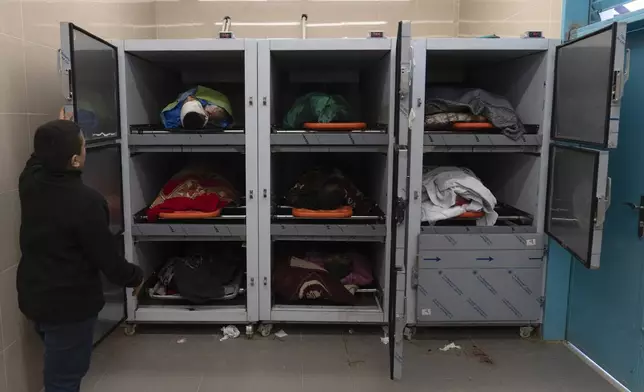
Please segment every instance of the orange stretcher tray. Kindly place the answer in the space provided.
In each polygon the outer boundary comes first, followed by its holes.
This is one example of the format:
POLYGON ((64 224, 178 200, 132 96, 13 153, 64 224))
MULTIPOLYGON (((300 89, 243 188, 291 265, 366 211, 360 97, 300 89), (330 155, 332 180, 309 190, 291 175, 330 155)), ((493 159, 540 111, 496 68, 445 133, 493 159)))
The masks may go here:
POLYGON ((338 209, 332 210, 313 210, 298 208, 292 208, 292 215, 295 217, 320 218, 347 218, 352 216, 353 212, 352 207, 346 206, 338 209))
POLYGON ((492 123, 486 122, 482 123, 470 122, 461 122, 457 123, 453 123, 452 125, 452 129, 455 130, 464 130, 462 131, 478 130, 495 129, 495 128, 492 123))
POLYGON ((457 217, 459 218, 481 218, 485 216, 485 213, 481 211, 467 211, 457 217))
POLYGON ((323 131, 335 131, 358 130, 362 130, 367 128, 367 124, 363 122, 348 122, 346 123, 304 123, 304 128, 308 130, 323 131))
POLYGON ((186 211, 166 212, 162 212, 158 215, 160 219, 202 219, 215 218, 220 216, 223 210, 221 209, 214 211, 210 212, 194 211, 186 211))

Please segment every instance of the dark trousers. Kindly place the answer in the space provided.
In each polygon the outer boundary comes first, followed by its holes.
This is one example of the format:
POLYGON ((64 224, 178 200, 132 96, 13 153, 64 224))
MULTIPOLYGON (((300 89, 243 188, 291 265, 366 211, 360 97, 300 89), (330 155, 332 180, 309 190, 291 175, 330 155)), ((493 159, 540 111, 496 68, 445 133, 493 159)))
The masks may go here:
POLYGON ((44 376, 45 392, 79 392, 82 379, 89 369, 93 343, 93 336, 96 317, 82 322, 61 324, 36 323, 36 329, 43 341, 45 349, 44 358, 44 376))

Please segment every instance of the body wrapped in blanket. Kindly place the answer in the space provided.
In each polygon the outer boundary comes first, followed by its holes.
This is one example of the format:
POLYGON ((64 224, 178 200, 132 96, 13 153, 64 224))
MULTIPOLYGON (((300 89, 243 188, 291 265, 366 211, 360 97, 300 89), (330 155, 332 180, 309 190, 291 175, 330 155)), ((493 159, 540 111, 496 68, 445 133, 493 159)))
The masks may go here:
POLYGON ((218 216, 225 206, 238 200, 238 193, 227 179, 214 171, 199 167, 184 169, 171 178, 164 186, 157 197, 151 205, 147 212, 148 221, 153 222, 160 218, 169 218, 171 214, 181 212, 184 218, 192 214, 192 218, 205 218, 218 216))
POLYGON ((354 294, 358 288, 372 285, 374 278, 366 258, 358 252, 349 251, 347 252, 307 252, 300 256, 293 255, 278 261, 273 276, 273 286, 276 296, 285 302, 294 302, 306 300, 324 300, 338 304, 349 305, 354 304, 356 300, 354 294))
POLYGON ((444 166, 428 170, 423 176, 423 190, 421 210, 422 216, 421 221, 432 223, 457 217, 469 211, 482 211, 486 214, 476 221, 478 226, 494 226, 499 215, 494 210, 497 200, 490 190, 483 185, 473 172, 465 168, 444 166))
POLYGON ((297 183, 291 188, 286 196, 286 202, 291 206, 295 208, 314 210, 335 210, 344 207, 350 207, 354 215, 370 215, 376 212, 377 206, 358 189, 351 180, 347 177, 338 169, 334 168, 318 167, 303 173, 298 179, 297 183))

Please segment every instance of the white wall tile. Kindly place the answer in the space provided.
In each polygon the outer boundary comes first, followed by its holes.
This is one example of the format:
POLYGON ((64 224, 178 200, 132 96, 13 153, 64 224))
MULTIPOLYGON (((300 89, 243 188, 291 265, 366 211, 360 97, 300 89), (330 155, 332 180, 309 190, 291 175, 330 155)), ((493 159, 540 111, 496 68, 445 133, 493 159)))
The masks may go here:
POLYGON ((24 55, 23 42, 19 39, 0 34, 0 51, 1 55, 0 68, 0 113, 24 113, 28 111, 26 97, 24 55))
POLYGON ((61 107, 66 102, 63 96, 62 87, 64 82, 63 77, 58 71, 57 66, 57 51, 48 47, 28 42, 25 45, 25 57, 27 88, 27 99, 29 103, 29 113, 49 115, 53 119, 58 113, 61 107))
MULTIPOLYGON (((0 271, 4 271, 11 267, 16 265, 19 261, 20 256, 19 241, 20 217, 20 206, 18 192, 16 191, 0 193, 0 271)), ((9 317, 9 312, 5 316, 9 317)))
POLYGON ((20 0, 0 0, 0 33, 6 34, 18 38, 22 38, 23 35, 21 9, 21 4, 20 0))
MULTIPOLYGON (((17 266, 14 266, 0 273, 0 310, 2 314, 3 343, 6 348, 21 340, 22 334, 27 324, 26 320, 20 311, 18 306, 16 284, 16 278, 17 266)), ((13 392, 15 390, 9 389, 13 392)))
POLYGON ((18 177, 28 156, 30 142, 27 115, 23 114, 18 115, 14 114, 0 114, 0 193, 18 189, 18 177))
POLYGON ((9 390, 7 387, 7 382, 5 368, 5 359, 4 352, 0 352, 0 392, 9 392, 9 390))

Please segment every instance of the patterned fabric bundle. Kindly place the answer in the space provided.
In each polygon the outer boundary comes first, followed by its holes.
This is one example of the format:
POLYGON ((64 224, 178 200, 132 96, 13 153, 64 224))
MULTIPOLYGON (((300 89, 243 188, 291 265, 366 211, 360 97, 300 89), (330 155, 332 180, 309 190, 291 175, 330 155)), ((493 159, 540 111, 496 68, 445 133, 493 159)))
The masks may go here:
POLYGON ((148 221, 155 221, 160 218, 164 218, 169 214, 179 212, 202 212, 206 218, 208 214, 216 213, 229 204, 234 202, 238 199, 238 195, 231 183, 222 176, 211 171, 200 169, 188 169, 178 173, 167 182, 148 210, 147 215, 148 221))
POLYGON ((290 256, 287 262, 278 262, 273 275, 273 285, 275 293, 280 299, 290 302, 320 300, 324 300, 339 304, 353 305, 356 301, 354 294, 358 288, 371 285, 374 280, 370 265, 364 256, 356 252, 308 252, 304 257, 290 256))
POLYGON ((514 140, 518 139, 525 133, 525 129, 512 105, 506 98, 481 89, 476 89, 456 87, 433 87, 426 90, 425 123, 435 124, 438 119, 445 124, 445 120, 451 122, 475 122, 470 116, 482 117, 508 137, 514 140), (434 118, 430 116, 447 113, 456 118, 434 118), (459 113, 464 113, 469 116, 464 118, 459 113))

